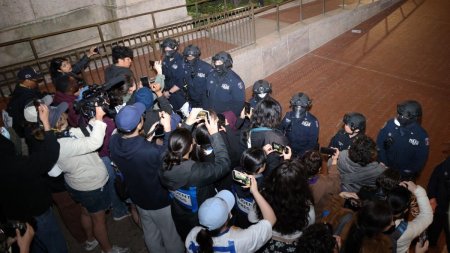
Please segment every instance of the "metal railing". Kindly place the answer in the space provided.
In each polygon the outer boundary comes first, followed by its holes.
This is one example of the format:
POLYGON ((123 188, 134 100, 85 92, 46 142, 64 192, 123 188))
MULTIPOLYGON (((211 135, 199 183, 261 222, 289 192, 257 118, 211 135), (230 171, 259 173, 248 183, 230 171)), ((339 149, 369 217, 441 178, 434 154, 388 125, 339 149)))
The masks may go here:
POLYGON ((21 43, 28 43, 32 53, 32 58, 21 62, 0 68, 0 97, 6 97, 11 94, 16 84, 16 74, 22 66, 33 66, 45 74, 44 86, 41 88, 52 92, 51 79, 48 73, 51 59, 57 57, 66 57, 72 62, 78 61, 87 51, 91 46, 100 45, 100 55, 92 59, 88 67, 82 74, 88 83, 103 83, 104 79, 103 70, 112 63, 111 52, 113 46, 122 45, 132 48, 135 56, 133 62, 132 69, 136 77, 151 74, 149 67, 149 60, 160 59, 160 50, 159 45, 165 38, 170 37, 180 41, 180 49, 189 44, 196 44, 202 49, 202 58, 207 58, 219 51, 230 51, 250 45, 255 42, 254 29, 252 22, 254 7, 252 5, 186 21, 151 29, 134 34, 107 40, 104 35, 102 26, 128 19, 150 15, 152 24, 155 28, 156 24, 155 16, 167 11, 182 7, 186 8, 186 5, 165 9, 113 20, 42 35, 0 44, 0 48, 14 46, 21 43), (76 31, 94 28, 98 31, 98 41, 78 48, 52 54, 38 51, 36 45, 36 41, 66 34, 76 31))
MULTIPOLYGON (((345 8, 346 4, 358 2, 362 0, 284 0, 263 7, 255 8, 254 0, 250 0, 247 6, 242 7, 206 16, 198 13, 200 4, 207 4, 211 0, 204 0, 188 5, 182 5, 156 11, 143 13, 131 16, 46 34, 0 44, 0 48, 5 47, 13 47, 22 43, 27 43, 33 52, 31 58, 8 66, 0 67, 0 94, 3 98, 10 95, 16 84, 16 74, 22 66, 31 66, 35 67, 45 74, 44 89, 48 91, 53 91, 48 71, 51 59, 55 57, 66 57, 72 62, 78 61, 92 45, 101 45, 101 55, 92 59, 89 66, 82 74, 87 83, 104 83, 104 69, 112 63, 111 48, 117 45, 123 45, 132 48, 135 56, 132 68, 136 78, 143 75, 151 75, 149 60, 160 59, 160 51, 159 44, 164 38, 171 37, 176 39, 181 43, 180 49, 189 44, 196 44, 202 49, 202 58, 207 58, 219 51, 232 51, 255 43, 257 37, 255 25, 255 20, 264 17, 274 16, 276 27, 273 31, 280 31, 282 24, 280 17, 295 10, 293 22, 297 22, 316 15, 323 15, 328 11, 338 8, 345 8), (42 44, 41 40, 48 40, 55 36, 69 36, 68 34, 89 29, 94 29, 98 32, 93 42, 84 45, 84 46, 55 53, 50 53, 45 51, 39 51, 36 45, 42 44), (131 19, 141 18, 147 16, 152 28, 145 31, 117 38, 106 38, 105 33, 109 26, 131 19), (173 24, 157 27, 157 16, 179 8, 195 9, 197 18, 173 24)), ((231 1, 223 0, 225 11, 231 1)))

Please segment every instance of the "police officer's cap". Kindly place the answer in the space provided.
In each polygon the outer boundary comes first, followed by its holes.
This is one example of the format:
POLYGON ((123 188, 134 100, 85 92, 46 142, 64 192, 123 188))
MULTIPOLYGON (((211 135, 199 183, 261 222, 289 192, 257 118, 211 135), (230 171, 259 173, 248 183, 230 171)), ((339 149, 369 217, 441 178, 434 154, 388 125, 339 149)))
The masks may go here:
POLYGON ((215 64, 215 62, 220 60, 220 62, 221 60, 226 68, 231 68, 233 63, 233 61, 231 55, 228 53, 223 51, 218 53, 212 57, 212 62, 214 66, 215 64))
POLYGON ((408 100, 402 102, 397 105, 397 113, 402 116, 409 119, 417 119, 417 118, 422 116, 422 108, 420 103, 414 100, 408 100))
POLYGON ((292 107, 293 106, 299 106, 307 108, 311 106, 311 102, 312 102, 309 97, 305 93, 301 92, 297 94, 296 94, 292 97, 290 101, 292 107))
POLYGON ((198 58, 201 54, 200 48, 195 45, 188 45, 188 46, 184 48, 183 52, 183 56, 185 57, 192 56, 196 58, 198 58))
POLYGON ((352 131, 354 131, 358 129, 361 131, 359 132, 365 132, 366 126, 366 119, 364 115, 360 113, 354 112, 349 113, 345 114, 343 120, 344 124, 348 125, 352 131))
POLYGON ((256 94, 271 93, 272 91, 271 85, 268 81, 264 80, 259 80, 255 82, 253 86, 253 93, 256 94))
POLYGON ((165 38, 161 44, 161 49, 163 50, 167 47, 168 47, 174 50, 177 49, 177 48, 179 44, 175 39, 170 38, 166 38, 166 40, 165 38))

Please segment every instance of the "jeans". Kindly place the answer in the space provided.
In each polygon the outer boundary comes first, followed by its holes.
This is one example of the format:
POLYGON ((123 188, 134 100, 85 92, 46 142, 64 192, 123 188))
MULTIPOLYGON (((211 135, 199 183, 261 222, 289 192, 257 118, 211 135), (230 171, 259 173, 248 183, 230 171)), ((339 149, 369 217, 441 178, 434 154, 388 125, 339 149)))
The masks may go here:
POLYGON ((51 207, 45 212, 39 216, 35 217, 37 227, 35 232, 35 236, 32 243, 31 248, 31 252, 36 253, 67 253, 68 251, 65 239, 56 219, 54 215, 51 207))
POLYGON ((179 236, 176 230, 174 223, 172 219, 171 210, 170 206, 165 207, 161 209, 155 210, 146 210, 136 206, 140 217, 143 230, 144 234, 144 239, 147 247, 150 253, 172 253, 185 252, 184 245, 179 236))
POLYGON ((128 208, 126 204, 122 201, 119 198, 117 194, 115 189, 114 182, 116 175, 114 169, 111 165, 111 161, 109 157, 107 156, 103 156, 105 157, 101 157, 101 158, 107 169, 109 177, 108 191, 110 196, 111 201, 112 213, 113 217, 116 218, 122 217, 128 213, 128 208))

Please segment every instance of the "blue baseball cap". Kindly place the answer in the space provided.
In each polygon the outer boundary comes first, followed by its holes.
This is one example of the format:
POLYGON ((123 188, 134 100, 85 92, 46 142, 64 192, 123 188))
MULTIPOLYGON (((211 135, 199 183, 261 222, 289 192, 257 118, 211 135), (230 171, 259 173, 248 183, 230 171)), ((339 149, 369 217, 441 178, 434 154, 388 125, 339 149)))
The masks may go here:
POLYGON ((226 190, 222 190, 213 197, 208 199, 203 202, 199 209, 198 214, 199 221, 200 225, 206 227, 209 231, 217 229, 223 226, 227 220, 232 209, 235 203, 235 197, 230 191, 226 190))
POLYGON ((144 104, 147 110, 151 108, 153 106, 153 102, 154 100, 152 91, 148 88, 146 87, 142 87, 144 88, 140 88, 135 94, 135 101, 144 104))
POLYGON ((122 108, 118 113, 115 118, 115 122, 117 127, 120 131, 126 132, 130 132, 136 128, 140 121, 142 116, 146 109, 145 105, 139 102, 137 102, 132 105, 128 105, 122 108))

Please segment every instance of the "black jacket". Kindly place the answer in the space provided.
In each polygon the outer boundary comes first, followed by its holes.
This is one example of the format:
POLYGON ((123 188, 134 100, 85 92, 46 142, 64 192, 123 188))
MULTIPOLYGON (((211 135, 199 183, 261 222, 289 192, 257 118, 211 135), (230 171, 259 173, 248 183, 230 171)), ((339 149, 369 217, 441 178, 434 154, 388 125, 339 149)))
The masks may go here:
POLYGON ((172 214, 178 231, 181 237, 185 238, 187 234, 194 226, 198 225, 197 211, 201 204, 207 199, 214 196, 216 192, 213 184, 227 174, 230 170, 230 161, 227 150, 221 135, 218 133, 211 135, 211 141, 215 154, 214 162, 195 162, 191 160, 184 161, 179 165, 172 166, 171 170, 160 169, 161 182, 168 188, 174 198, 172 202, 172 214), (187 197, 190 201, 182 202, 183 197, 187 197))
POLYGON ((25 220, 33 216, 39 216, 49 209, 51 202, 51 194, 49 189, 43 176, 51 169, 58 159, 59 155, 59 145, 54 134, 46 131, 42 146, 28 157, 16 156, 14 152, 14 146, 11 141, 0 135, 0 159, 2 163, 0 171, 0 197, 2 204, 4 214, 10 219, 25 220))

